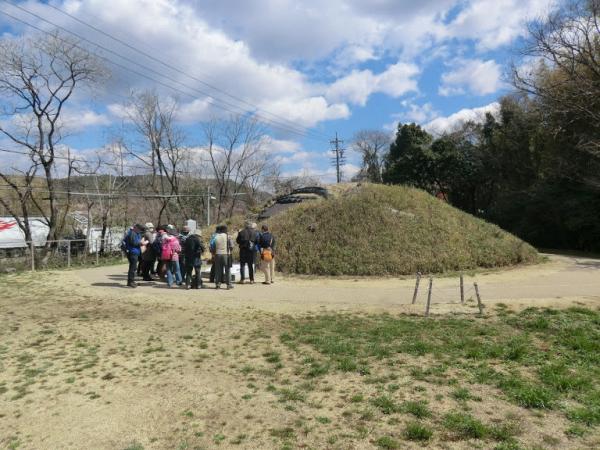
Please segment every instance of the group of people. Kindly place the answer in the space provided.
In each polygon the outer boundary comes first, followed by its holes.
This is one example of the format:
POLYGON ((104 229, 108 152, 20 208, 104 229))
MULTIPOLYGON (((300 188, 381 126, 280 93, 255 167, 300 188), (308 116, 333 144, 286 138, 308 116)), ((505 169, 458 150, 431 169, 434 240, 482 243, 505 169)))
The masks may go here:
MULTIPOLYGON (((141 276, 144 281, 153 281, 157 278, 165 278, 169 287, 183 286, 187 289, 205 288, 201 273, 202 257, 207 248, 203 240, 201 230, 197 229, 191 232, 188 226, 183 226, 180 233, 173 225, 161 225, 155 228, 151 222, 144 225, 135 224, 125 233, 120 248, 126 253, 129 264, 127 286, 137 288, 136 275, 141 276)), ((259 267, 265 274, 264 284, 272 284, 274 280, 275 261, 274 257, 275 247, 275 239, 267 225, 262 225, 260 233, 255 223, 246 222, 245 227, 238 231, 235 242, 239 246, 240 262, 240 284, 245 284, 245 269, 247 265, 250 285, 255 283, 254 275, 259 267)), ((233 288, 231 276, 234 244, 226 225, 218 225, 209 241, 208 247, 210 251, 212 263, 209 281, 215 283, 215 288, 219 289, 223 283, 229 289, 233 288)))

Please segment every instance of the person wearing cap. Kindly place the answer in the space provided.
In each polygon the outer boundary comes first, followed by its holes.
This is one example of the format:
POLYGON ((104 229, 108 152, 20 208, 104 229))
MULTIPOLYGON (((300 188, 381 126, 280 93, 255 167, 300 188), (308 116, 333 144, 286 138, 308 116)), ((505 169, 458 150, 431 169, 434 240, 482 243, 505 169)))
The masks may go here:
POLYGON ((185 280, 186 290, 191 288, 195 289, 204 287, 202 282, 201 273, 201 258, 206 248, 202 239, 202 233, 200 229, 196 229, 193 234, 187 234, 182 246, 185 265, 185 280), (195 270, 195 277, 191 276, 195 270))
POLYGON ((145 231, 145 226, 136 223, 124 236, 123 241, 129 264, 127 286, 134 288, 136 287, 135 278, 138 261, 141 253, 141 246, 146 244, 142 235, 145 231))
POLYGON ((151 222, 145 224, 146 231, 144 234, 144 241, 147 243, 141 247, 141 274, 144 281, 154 281, 150 273, 154 265, 157 256, 154 250, 153 245, 155 239, 154 226, 151 222))

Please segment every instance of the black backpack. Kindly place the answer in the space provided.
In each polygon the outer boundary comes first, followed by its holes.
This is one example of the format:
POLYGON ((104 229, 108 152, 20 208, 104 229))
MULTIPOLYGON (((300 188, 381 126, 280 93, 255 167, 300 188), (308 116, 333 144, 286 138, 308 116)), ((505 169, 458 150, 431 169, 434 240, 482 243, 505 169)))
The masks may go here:
POLYGON ((254 243, 252 239, 252 232, 247 229, 243 229, 239 234, 239 243, 240 249, 249 250, 253 250, 254 248, 254 243))

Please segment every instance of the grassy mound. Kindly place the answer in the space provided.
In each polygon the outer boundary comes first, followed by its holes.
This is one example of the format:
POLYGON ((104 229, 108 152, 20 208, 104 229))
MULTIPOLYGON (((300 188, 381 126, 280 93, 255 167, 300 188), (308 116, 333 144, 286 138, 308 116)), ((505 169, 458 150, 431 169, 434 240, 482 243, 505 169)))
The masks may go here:
POLYGON ((537 261, 538 256, 534 248, 496 226, 465 213, 415 188, 364 184, 350 188, 327 200, 300 205, 270 219, 269 224, 278 240, 277 249, 277 270, 299 274, 340 275, 389 275, 412 274, 416 272, 429 273, 506 266, 537 261))

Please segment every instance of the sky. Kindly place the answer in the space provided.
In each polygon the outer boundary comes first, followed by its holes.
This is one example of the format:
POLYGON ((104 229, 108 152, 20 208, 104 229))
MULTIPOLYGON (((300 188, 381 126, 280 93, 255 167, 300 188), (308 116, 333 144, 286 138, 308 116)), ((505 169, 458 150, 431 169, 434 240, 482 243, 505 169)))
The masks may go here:
POLYGON ((154 89, 162 95, 176 96, 181 108, 177 119, 188 135, 191 145, 201 145, 200 123, 214 117, 254 112, 263 119, 269 136, 268 151, 281 163, 283 175, 318 174, 324 182, 333 180, 334 169, 330 162, 331 139, 337 134, 347 148, 348 161, 343 175, 349 179, 359 168, 359 156, 350 150, 353 134, 362 129, 384 130, 392 135, 398 123, 417 122, 436 135, 450 130, 465 120, 479 120, 488 112, 498 111, 498 97, 510 91, 507 75, 511 62, 519 63, 518 49, 527 33, 527 23, 547 14, 554 5, 548 0, 215 0, 82 0, 13 2, 22 9, 0 0, 0 28, 5 38, 35 32, 31 28, 7 16, 6 12, 47 31, 57 25, 105 48, 91 47, 106 59, 112 75, 103 85, 77 95, 65 111, 71 133, 65 143, 82 154, 105 145, 112 129, 126 121, 122 106, 131 90, 154 89), (153 80, 139 76, 135 72, 148 74, 153 80))

